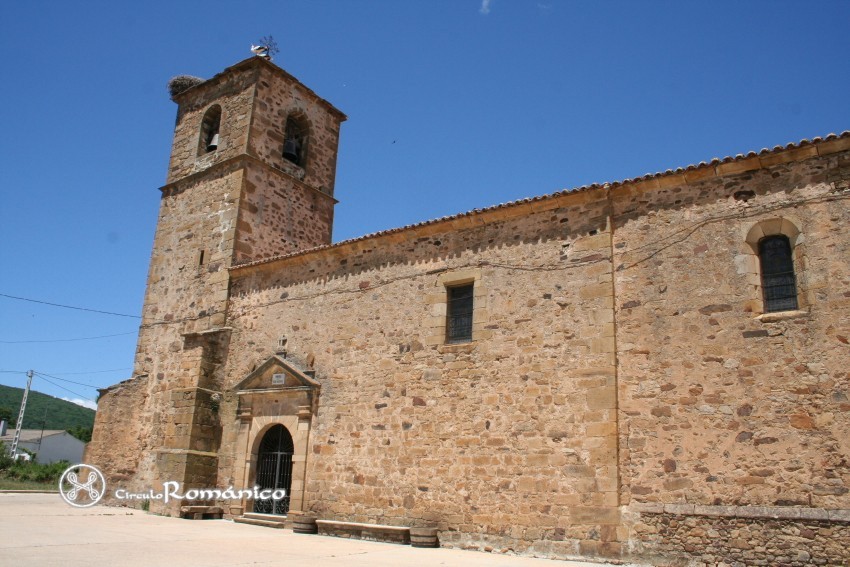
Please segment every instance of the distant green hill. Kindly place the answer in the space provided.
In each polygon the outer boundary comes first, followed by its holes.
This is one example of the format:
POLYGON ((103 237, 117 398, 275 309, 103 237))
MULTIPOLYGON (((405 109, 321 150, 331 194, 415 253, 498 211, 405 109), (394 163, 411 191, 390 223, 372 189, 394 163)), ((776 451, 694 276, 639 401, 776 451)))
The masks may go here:
MULTIPOLYGON (((90 428, 94 426, 95 411, 39 392, 30 391, 23 425, 24 429, 43 429, 67 430, 75 427, 90 428)), ((0 407, 11 409, 12 417, 9 424, 10 430, 15 427, 23 392, 22 388, 11 387, 0 385, 0 407)))

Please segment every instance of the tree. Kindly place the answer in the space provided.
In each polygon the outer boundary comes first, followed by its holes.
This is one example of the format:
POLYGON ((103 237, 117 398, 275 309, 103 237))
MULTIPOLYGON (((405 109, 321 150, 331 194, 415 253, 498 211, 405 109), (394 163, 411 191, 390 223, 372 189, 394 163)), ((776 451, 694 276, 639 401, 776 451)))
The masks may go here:
POLYGON ((81 426, 77 426, 67 430, 69 434, 82 441, 87 443, 91 441, 92 434, 93 428, 86 428, 81 426))

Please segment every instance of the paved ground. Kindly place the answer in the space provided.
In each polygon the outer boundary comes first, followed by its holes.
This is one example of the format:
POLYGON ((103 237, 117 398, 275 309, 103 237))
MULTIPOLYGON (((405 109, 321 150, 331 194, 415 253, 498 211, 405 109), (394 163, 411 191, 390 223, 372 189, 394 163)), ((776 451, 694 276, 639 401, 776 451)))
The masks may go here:
POLYGON ((80 510, 65 504, 57 494, 16 494, 0 493, 0 566, 102 566, 152 567, 178 565, 182 567, 290 565, 364 567, 466 566, 473 567, 601 567, 598 563, 552 561, 449 549, 419 549, 406 546, 293 533, 289 530, 279 530, 215 520, 194 521, 156 516, 139 511, 100 506, 80 510))

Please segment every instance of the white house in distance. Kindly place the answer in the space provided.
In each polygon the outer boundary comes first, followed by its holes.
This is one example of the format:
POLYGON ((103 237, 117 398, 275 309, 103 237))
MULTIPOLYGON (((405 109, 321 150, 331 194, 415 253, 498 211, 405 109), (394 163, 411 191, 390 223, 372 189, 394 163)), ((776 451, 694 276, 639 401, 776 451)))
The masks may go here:
MULTIPOLYGON (((73 465, 82 461, 85 443, 63 430, 22 429, 18 445, 18 453, 23 449, 30 451, 36 455, 35 460, 40 463, 47 464, 63 460, 67 461, 73 465)), ((14 428, 2 432, 0 439, 8 450, 14 441, 14 428)))

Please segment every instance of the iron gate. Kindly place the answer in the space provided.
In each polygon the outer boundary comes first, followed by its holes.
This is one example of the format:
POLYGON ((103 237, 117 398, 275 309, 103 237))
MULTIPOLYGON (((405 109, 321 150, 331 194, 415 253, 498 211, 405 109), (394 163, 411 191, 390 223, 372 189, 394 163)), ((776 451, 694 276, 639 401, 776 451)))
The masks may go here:
POLYGON ((284 489, 286 494, 284 498, 279 500, 267 499, 258 499, 254 501, 254 512, 267 514, 286 515, 290 505, 290 492, 292 477, 292 459, 294 448, 292 437, 286 428, 281 425, 274 425, 264 436, 260 445, 257 462, 256 484, 260 490, 266 489, 271 490, 284 489))

